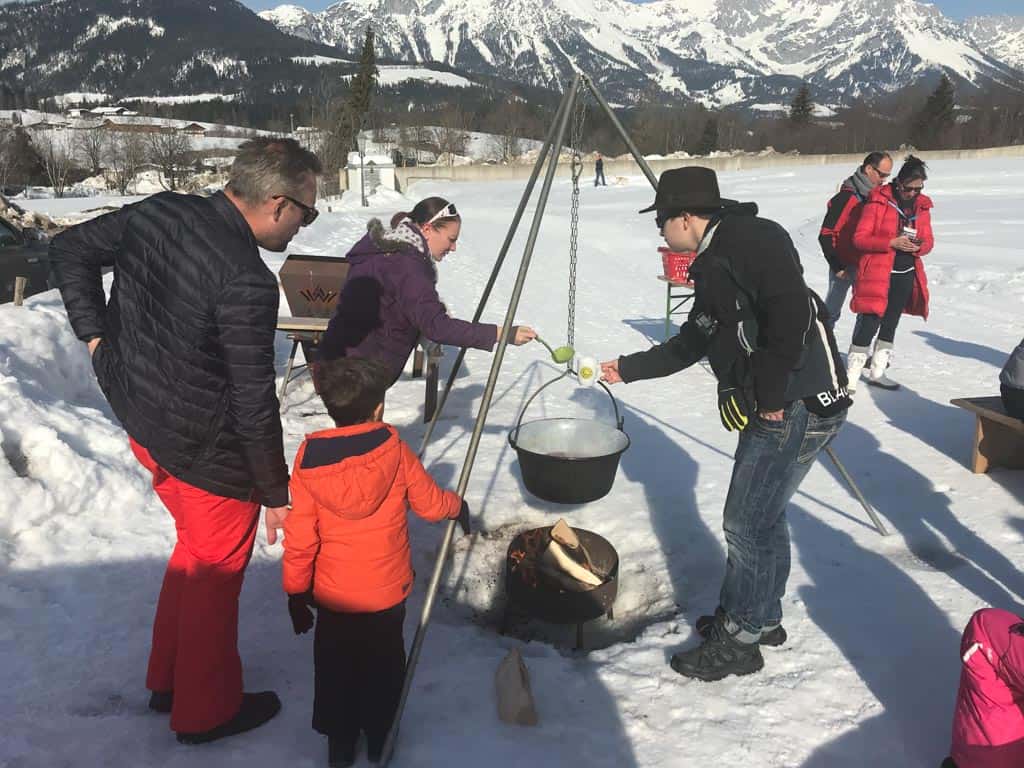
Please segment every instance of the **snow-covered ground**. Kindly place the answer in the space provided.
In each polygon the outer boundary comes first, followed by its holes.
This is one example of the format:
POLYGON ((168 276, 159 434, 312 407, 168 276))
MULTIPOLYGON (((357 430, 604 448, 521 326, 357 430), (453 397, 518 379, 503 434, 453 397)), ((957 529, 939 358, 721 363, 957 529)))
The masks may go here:
MULTIPOLYGON (((715 606, 724 563, 721 516, 736 438, 720 428, 712 379, 700 365, 674 377, 613 388, 631 440, 610 495, 592 504, 563 508, 527 494, 507 435, 527 397, 557 371, 537 344, 508 350, 468 491, 477 533, 457 541, 402 725, 395 766, 806 766, 936 766, 945 754, 958 673, 958 634, 975 608, 991 605, 1018 610, 1024 595, 1023 474, 999 470, 975 476, 966 467, 974 420, 948 399, 996 393, 998 369, 1022 334, 1024 161, 935 162, 927 190, 933 198, 937 247, 927 260, 932 296, 931 320, 903 319, 892 374, 905 385, 895 393, 863 387, 834 448, 894 533, 881 539, 828 462, 813 468, 789 510, 795 559, 784 611, 789 643, 767 651, 763 673, 709 684, 684 680, 665 663, 674 650, 694 644, 693 621, 715 606), (587 627, 591 653, 571 653, 571 634, 533 625, 526 633, 561 645, 498 636, 495 628, 503 555, 513 533, 560 518, 609 538, 622 559, 615 621, 587 627), (501 656, 520 645, 531 673, 542 724, 530 731, 497 720, 493 676, 501 656)), ((242 594, 240 641, 248 688, 279 690, 285 709, 271 724, 249 735, 201 748, 178 746, 163 717, 148 713, 143 683, 154 602, 174 531, 95 384, 85 347, 72 337, 59 298, 51 292, 30 299, 23 309, 0 305, 0 430, 6 461, 0 461, 6 504, 0 515, 0 730, 0 766, 318 766, 326 763, 326 744, 308 728, 312 701, 311 636, 293 637, 279 580, 280 547, 258 544, 242 594)), ((582 190, 576 348, 601 359, 644 348, 662 337, 664 298, 653 216, 636 214, 653 196, 645 180, 636 177, 627 184, 582 190)), ((521 184, 427 184, 374 198, 369 212, 345 200, 295 239, 291 252, 341 254, 365 231, 366 215, 388 215, 429 193, 455 200, 466 219, 459 247, 440 267, 440 291, 455 315, 471 315, 521 192, 521 184)), ((816 240, 826 200, 852 168, 834 167, 720 175, 725 196, 755 200, 794 235, 811 285, 823 291, 826 271, 816 240)), ((559 183, 553 191, 518 316, 557 343, 565 334, 569 187, 559 183)), ((455 484, 492 358, 472 351, 425 461, 441 483, 455 484)), ((563 384, 552 386, 526 417, 561 414, 611 420, 610 403, 602 391, 563 384)), ((305 433, 330 425, 307 377, 289 390, 283 413, 289 457, 305 433)), ((405 378, 389 393, 386 416, 416 448, 422 435, 423 382, 405 378)), ((442 528, 412 521, 417 583, 407 622, 410 640, 442 528)), ((526 222, 484 319, 501 319, 527 230, 526 222)), ((29 200, 24 205, 67 215, 66 202, 29 200)), ((849 314, 838 327, 841 346, 849 343, 849 314)), ((281 335, 277 352, 282 368, 289 344, 281 335)), ((283 256, 265 255, 275 271, 283 256)))

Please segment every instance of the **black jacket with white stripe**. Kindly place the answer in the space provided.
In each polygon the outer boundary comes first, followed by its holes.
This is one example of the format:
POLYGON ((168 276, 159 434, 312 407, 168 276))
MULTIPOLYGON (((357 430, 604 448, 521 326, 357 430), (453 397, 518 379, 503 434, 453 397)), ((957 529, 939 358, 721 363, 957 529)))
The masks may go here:
POLYGON ((165 192, 69 229, 52 240, 50 253, 72 328, 80 339, 102 338, 92 357, 99 385, 128 434, 148 450, 160 467, 179 479, 217 495, 281 506, 288 501, 288 477, 275 384, 274 345, 279 296, 276 279, 261 259, 256 242, 244 217, 222 192, 210 198, 165 192), (113 266, 113 283, 108 304, 104 294, 101 271, 113 266))
POLYGON ((689 317, 675 337, 648 350, 619 358, 619 372, 625 382, 673 374, 707 357, 720 385, 741 387, 758 410, 775 411, 796 400, 804 400, 814 413, 832 413, 849 406, 846 372, 830 329, 823 323, 823 303, 804 283, 799 257, 788 233, 777 223, 757 216, 757 204, 747 203, 727 207, 710 222, 698 256, 689 270, 696 296, 689 317))

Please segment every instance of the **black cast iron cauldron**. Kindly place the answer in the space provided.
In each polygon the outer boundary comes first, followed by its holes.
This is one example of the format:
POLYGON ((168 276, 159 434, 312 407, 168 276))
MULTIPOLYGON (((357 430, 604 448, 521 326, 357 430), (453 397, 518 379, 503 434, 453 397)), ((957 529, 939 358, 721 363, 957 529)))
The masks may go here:
POLYGON ((531 493, 544 500, 567 504, 578 504, 600 499, 609 492, 614 482, 620 458, 630 444, 630 439, 622 428, 623 422, 614 397, 602 382, 598 382, 611 399, 615 412, 616 421, 614 425, 590 419, 570 418, 549 418, 522 423, 523 416, 532 401, 543 389, 572 372, 568 372, 542 386, 526 403, 514 429, 509 435, 509 443, 516 450, 524 484, 531 493))
POLYGON ((607 615, 610 620, 614 618, 613 605, 617 595, 619 562, 617 552, 607 540, 592 531, 579 528, 572 528, 589 555, 595 572, 604 579, 600 585, 580 591, 572 591, 558 585, 537 570, 536 564, 543 547, 550 539, 551 526, 521 532, 514 537, 507 550, 506 565, 506 583, 507 601, 502 626, 504 634, 513 616, 524 615, 554 624, 577 624, 577 650, 583 646, 582 623, 607 615))

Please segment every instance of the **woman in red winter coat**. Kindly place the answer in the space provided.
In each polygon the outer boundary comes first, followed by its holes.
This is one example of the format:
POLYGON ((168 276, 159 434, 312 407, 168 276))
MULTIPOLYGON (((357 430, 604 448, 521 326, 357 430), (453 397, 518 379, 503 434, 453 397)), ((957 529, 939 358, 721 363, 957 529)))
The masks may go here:
POLYGON ((930 215, 932 201, 921 192, 928 176, 924 161, 911 155, 906 160, 892 183, 875 188, 866 202, 852 240, 854 248, 860 253, 851 307, 859 316, 847 361, 849 391, 853 392, 870 355, 869 384, 895 390, 899 385, 884 375, 890 362, 896 328, 903 313, 927 317, 928 307, 927 282, 922 258, 932 250, 934 243, 930 215))

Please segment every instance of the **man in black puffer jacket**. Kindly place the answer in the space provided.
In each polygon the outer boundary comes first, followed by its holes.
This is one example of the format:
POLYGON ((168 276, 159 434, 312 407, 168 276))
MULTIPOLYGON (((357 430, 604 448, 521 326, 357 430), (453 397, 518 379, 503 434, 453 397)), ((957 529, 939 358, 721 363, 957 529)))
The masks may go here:
POLYGON ((299 229, 315 220, 317 158, 290 139, 255 139, 241 146, 225 191, 206 198, 165 192, 67 230, 53 240, 50 253, 72 329, 89 347, 98 383, 125 429, 135 455, 152 474, 154 488, 175 519, 178 540, 166 572, 156 612, 147 681, 152 709, 171 713, 171 727, 185 744, 208 741, 254 728, 273 717, 281 706, 274 692, 243 693, 241 663, 237 649, 238 599, 246 566, 253 550, 261 505, 266 507, 267 540, 272 545, 288 511, 288 477, 275 384, 274 342, 279 296, 277 281, 262 260, 257 246, 282 252, 299 229), (102 270, 114 267, 109 302, 103 293, 102 270))
POLYGON ((719 411, 724 427, 740 435, 722 522, 729 552, 717 611, 697 620, 696 629, 705 639, 699 647, 675 654, 670 665, 679 674, 707 681, 756 672, 764 665, 759 645, 778 645, 785 641, 781 604, 791 563, 786 506, 820 451, 830 443, 843 423, 849 403, 844 369, 821 301, 804 283, 798 255, 790 237, 778 223, 757 217, 757 206, 721 199, 714 170, 691 167, 665 171, 659 181, 655 204, 658 228, 672 250, 698 252, 689 272, 695 288, 694 306, 677 336, 650 349, 602 363, 603 379, 611 384, 670 375, 707 357, 718 382, 719 411))

